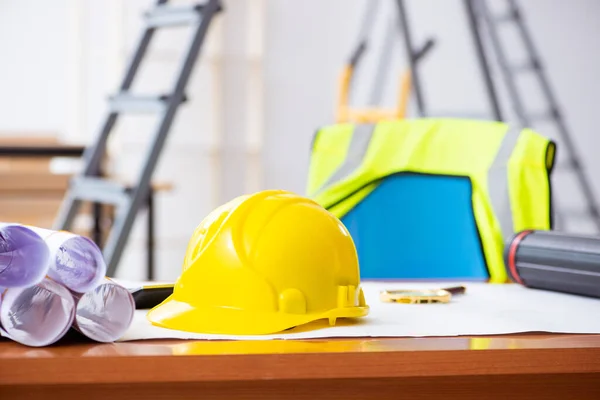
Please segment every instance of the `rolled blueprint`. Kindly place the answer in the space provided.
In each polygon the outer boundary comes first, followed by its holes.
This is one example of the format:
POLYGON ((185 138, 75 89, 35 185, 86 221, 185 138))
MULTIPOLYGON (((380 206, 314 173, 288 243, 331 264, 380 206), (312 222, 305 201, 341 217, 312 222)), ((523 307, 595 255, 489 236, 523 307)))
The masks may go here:
POLYGON ((49 248, 41 237, 30 228, 17 224, 0 223, 0 287, 11 288, 27 287, 39 283, 46 275, 48 271, 49 248))
POLYGON ((112 342, 120 338, 127 330, 130 326, 135 312, 135 303, 132 295, 126 288, 104 277, 104 280, 94 289, 82 295, 78 294, 73 294, 77 301, 74 328, 84 335, 93 340, 100 342, 112 342))
POLYGON ((48 276, 73 291, 79 293, 83 293, 93 289, 97 286, 106 273, 107 268, 101 251, 95 243, 88 238, 65 231, 56 231, 31 227, 36 232, 45 240, 50 252, 50 256, 48 276))
POLYGON ((75 301, 70 293, 66 288, 50 279, 46 278, 37 284, 26 288, 9 288, 4 291, 0 308, 0 324, 3 336, 25 345, 35 347, 46 346, 54 343, 63 337, 73 324, 75 313, 75 301))

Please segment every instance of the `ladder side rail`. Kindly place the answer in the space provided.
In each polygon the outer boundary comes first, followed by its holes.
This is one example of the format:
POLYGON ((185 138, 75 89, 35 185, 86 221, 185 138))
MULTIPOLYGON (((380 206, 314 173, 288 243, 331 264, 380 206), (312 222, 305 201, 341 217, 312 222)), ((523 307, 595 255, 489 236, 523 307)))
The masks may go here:
POLYGON ((516 84, 513 72, 511 71, 507 55, 503 48, 500 36, 496 28, 495 22, 487 4, 486 0, 477 3, 480 8, 475 12, 479 11, 487 26, 488 35, 494 51, 497 56, 497 60, 501 71, 502 76, 512 102, 513 108, 522 127, 529 127, 531 122, 528 116, 527 111, 516 84))
POLYGON ((368 101, 369 105, 374 106, 381 103, 383 99, 384 88, 386 87, 385 81, 386 81, 389 75, 392 59, 394 39, 394 20, 388 20, 387 22, 383 45, 379 55, 377 63, 376 71, 374 75, 374 81, 368 101))
POLYGON ((407 12, 404 0, 396 0, 398 15, 398 22, 404 40, 405 50, 409 66, 412 79, 412 85, 415 97, 415 101, 417 106, 417 111, 419 116, 423 117, 427 116, 427 112, 421 85, 420 74, 417 68, 418 64, 415 58, 415 47, 413 44, 412 36, 409 25, 407 12))
POLYGON ((475 51, 482 74, 489 103, 494 119, 498 121, 502 121, 504 120, 501 106, 497 94, 494 81, 491 75, 490 64, 481 37, 481 26, 480 21, 477 15, 476 4, 473 0, 464 0, 464 6, 466 10, 468 24, 475 48, 475 51))
POLYGON ((516 0, 508 0, 512 15, 513 15, 520 35, 525 45, 527 53, 530 54, 532 65, 535 71, 538 80, 551 109, 551 115, 557 127, 561 140, 567 151, 569 160, 570 167, 574 169, 579 185, 588 204, 588 211, 594 219, 597 230, 600 232, 600 211, 598 207, 598 202, 589 180, 580 161, 581 157, 572 138, 572 134, 568 128, 558 102, 542 64, 540 55, 535 45, 531 34, 525 23, 522 13, 516 0))

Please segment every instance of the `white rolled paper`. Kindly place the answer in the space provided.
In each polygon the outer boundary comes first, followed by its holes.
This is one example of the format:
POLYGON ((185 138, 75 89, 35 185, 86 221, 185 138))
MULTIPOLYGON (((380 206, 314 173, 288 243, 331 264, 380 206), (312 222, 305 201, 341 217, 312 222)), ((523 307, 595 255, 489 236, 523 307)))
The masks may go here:
POLYGON ((15 341, 28 346, 37 347, 46 346, 54 343, 63 337, 68 331, 73 323, 75 315, 75 301, 69 291, 61 285, 45 277, 39 284, 26 288, 9 288, 4 291, 0 305, 0 323, 3 335, 15 341))
POLYGON ((83 293, 94 289, 106 274, 107 267, 101 251, 93 241, 86 237, 63 231, 56 231, 34 227, 30 227, 43 238, 50 251, 48 276, 59 283, 71 290, 78 293, 83 293))
POLYGON ((4 223, 0 223, 0 286, 7 288, 14 287, 27 287, 39 283, 47 274, 49 267, 49 251, 48 247, 42 238, 35 232, 31 229, 20 224, 4 223))
POLYGON ((104 280, 94 289, 84 294, 73 294, 77 301, 74 324, 74 328, 84 335, 93 340, 100 342, 112 342, 122 337, 130 326, 135 312, 135 303, 132 295, 126 288, 105 277, 104 280))

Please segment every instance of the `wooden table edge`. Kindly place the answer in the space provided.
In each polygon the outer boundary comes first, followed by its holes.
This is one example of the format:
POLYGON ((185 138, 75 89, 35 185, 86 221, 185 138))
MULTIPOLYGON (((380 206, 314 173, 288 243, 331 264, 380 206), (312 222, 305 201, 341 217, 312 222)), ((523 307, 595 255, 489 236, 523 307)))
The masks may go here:
POLYGON ((600 348, 500 349, 476 351, 411 351, 327 353, 251 354, 201 355, 171 356, 127 356, 43 358, 17 358, 4 361, 0 367, 0 386, 33 385, 114 384, 208 382, 271 380, 305 380, 434 377, 465 376, 489 376, 539 374, 600 374, 600 348))

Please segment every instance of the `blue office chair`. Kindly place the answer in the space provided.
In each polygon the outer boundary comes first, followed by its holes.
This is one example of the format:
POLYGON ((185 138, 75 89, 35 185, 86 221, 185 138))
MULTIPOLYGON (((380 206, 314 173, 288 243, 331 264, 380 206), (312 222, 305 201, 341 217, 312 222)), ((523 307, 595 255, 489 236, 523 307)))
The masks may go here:
POLYGON ((485 280, 489 277, 471 204, 472 188, 470 178, 464 177, 401 173, 385 178, 372 192, 341 219, 353 237, 358 254, 362 279, 454 279, 485 280))

